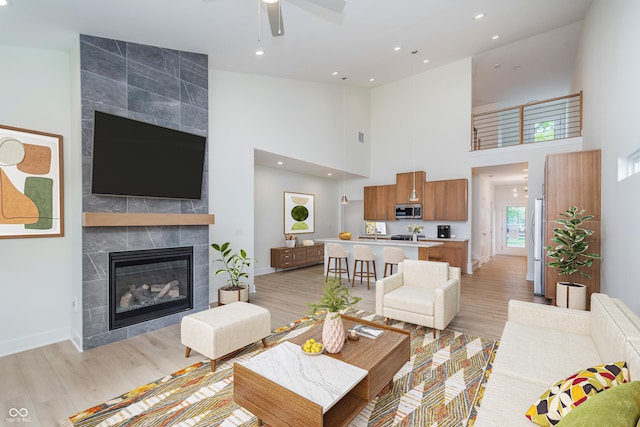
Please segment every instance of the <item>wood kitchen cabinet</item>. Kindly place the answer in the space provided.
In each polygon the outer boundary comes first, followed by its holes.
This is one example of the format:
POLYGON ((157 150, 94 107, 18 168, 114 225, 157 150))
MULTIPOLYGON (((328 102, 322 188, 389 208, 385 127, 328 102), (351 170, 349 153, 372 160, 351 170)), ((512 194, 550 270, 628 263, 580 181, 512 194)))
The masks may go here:
POLYGON ((396 185, 390 184, 391 185, 368 186, 364 188, 364 220, 395 220, 396 185))
POLYGON ((414 172, 400 173, 396 173, 396 194, 395 203, 400 204, 423 203, 422 196, 423 198, 423 189, 426 178, 426 172, 422 171, 415 171, 415 187, 419 200, 417 201, 409 201, 410 196, 414 187, 414 172))
POLYGON ((468 179, 455 179, 453 180, 429 181, 424 183, 423 194, 423 220, 433 220, 466 221, 468 218, 468 179))
POLYGON ((285 269, 303 267, 319 264, 324 262, 324 244, 316 244, 312 246, 300 246, 291 248, 285 247, 271 248, 271 267, 278 269, 285 269))
POLYGON ((421 241, 438 242, 443 243, 443 246, 429 248, 419 247, 418 257, 419 259, 446 262, 453 267, 460 267, 463 274, 467 274, 468 244, 468 240, 461 240, 452 241, 441 239, 439 240, 423 240, 421 241))
MULTIPOLYGON (((589 237, 590 242, 588 252, 601 254, 601 227, 600 223, 601 211, 601 150, 595 150, 585 151, 553 154, 547 156, 545 164, 545 183, 544 187, 545 219, 545 246, 556 246, 551 240, 553 236, 553 229, 561 226, 554 221, 563 218, 560 214, 573 206, 585 210, 585 214, 594 215, 593 220, 584 222, 583 227, 594 231, 593 235, 589 237)), ((587 307, 589 307, 590 294, 600 292, 600 260, 595 259, 590 268, 582 269, 592 277, 588 278, 577 273, 570 277, 558 275, 553 269, 545 264, 550 260, 545 254, 544 290, 546 298, 552 299, 555 303, 557 282, 572 280, 587 286, 587 307)))

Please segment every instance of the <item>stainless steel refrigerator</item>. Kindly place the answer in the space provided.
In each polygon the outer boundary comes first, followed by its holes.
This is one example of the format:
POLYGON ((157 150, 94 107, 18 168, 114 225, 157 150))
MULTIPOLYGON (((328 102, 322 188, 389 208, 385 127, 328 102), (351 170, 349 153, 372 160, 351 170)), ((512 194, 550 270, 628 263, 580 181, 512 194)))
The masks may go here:
POLYGON ((532 217, 531 231, 534 251, 533 255, 534 261, 534 294, 544 296, 544 272, 545 268, 544 229, 544 198, 537 198, 534 202, 534 211, 532 217))

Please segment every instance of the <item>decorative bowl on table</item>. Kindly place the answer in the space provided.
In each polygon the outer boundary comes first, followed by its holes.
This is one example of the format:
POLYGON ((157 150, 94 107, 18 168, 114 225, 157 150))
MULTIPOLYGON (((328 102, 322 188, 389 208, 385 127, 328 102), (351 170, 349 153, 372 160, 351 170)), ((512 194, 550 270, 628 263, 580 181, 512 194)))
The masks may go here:
POLYGON ((350 232, 343 232, 339 233, 339 238, 343 240, 350 240, 352 236, 352 233, 350 232))
POLYGON ((314 356, 316 356, 322 354, 324 350, 324 345, 312 339, 311 339, 304 342, 306 343, 301 346, 301 349, 305 355, 314 356))

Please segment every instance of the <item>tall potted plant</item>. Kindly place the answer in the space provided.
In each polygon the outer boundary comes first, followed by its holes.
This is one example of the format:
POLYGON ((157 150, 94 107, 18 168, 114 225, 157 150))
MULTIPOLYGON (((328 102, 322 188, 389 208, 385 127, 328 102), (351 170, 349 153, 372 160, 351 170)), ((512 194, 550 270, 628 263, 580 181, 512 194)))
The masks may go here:
POLYGON ((352 296, 350 290, 341 284, 341 280, 335 278, 330 280, 324 285, 322 298, 319 303, 307 303, 312 309, 311 315, 315 315, 319 311, 323 310, 327 312, 323 325, 322 338, 325 349, 330 353, 339 353, 344 345, 346 337, 345 331, 340 312, 348 308, 354 307, 362 298, 352 296))
POLYGON ((221 245, 214 243, 211 245, 214 250, 220 253, 220 258, 214 260, 213 263, 221 263, 224 267, 217 270, 214 274, 227 274, 228 278, 225 286, 218 289, 218 305, 239 301, 249 302, 249 285, 241 283, 241 279, 249 277, 248 273, 244 271, 245 267, 249 267, 254 260, 248 257, 245 250, 241 249, 237 252, 232 252, 230 242, 226 242, 221 245))
MULTIPOLYGON (((591 267, 594 259, 600 259, 600 254, 587 252, 590 242, 587 238, 593 234, 593 230, 586 229, 582 226, 584 222, 593 219, 593 215, 585 215, 585 210, 572 206, 560 215, 565 217, 555 221, 563 227, 554 228, 552 242, 556 243, 556 246, 546 246, 547 256, 554 260, 546 264, 553 268, 561 276, 567 276, 569 281, 557 283, 556 293, 562 288, 562 292, 566 292, 566 306, 569 307, 569 294, 572 288, 585 288, 582 284, 573 282, 572 277, 576 272, 590 279, 589 273, 583 270, 584 267, 591 267)), ((556 294, 556 303, 558 303, 558 294, 556 294)), ((582 300, 577 304, 582 307, 582 300)), ((585 298, 586 305, 586 290, 584 290, 585 298)))

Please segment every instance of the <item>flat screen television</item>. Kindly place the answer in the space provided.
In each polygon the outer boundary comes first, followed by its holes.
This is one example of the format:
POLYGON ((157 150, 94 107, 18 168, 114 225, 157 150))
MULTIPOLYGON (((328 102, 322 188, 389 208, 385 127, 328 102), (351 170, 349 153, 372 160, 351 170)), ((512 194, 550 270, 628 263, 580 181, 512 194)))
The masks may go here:
POLYGON ((167 128, 101 112, 95 110, 94 125, 91 188, 92 194, 164 198, 187 199, 201 199, 206 143, 206 137, 167 128))

